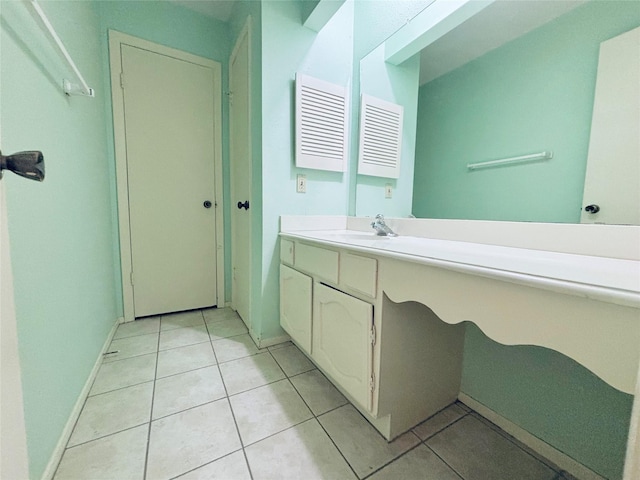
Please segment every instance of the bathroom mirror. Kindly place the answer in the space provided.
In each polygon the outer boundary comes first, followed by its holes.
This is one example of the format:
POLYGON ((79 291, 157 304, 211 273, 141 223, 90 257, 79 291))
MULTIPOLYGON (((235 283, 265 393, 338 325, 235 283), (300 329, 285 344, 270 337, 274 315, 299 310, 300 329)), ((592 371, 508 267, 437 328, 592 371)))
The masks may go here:
MULTIPOLYGON (((362 58, 360 65, 360 93, 382 96, 375 85, 386 82, 383 90, 412 99, 416 120, 413 137, 406 140, 416 148, 404 152, 401 176, 397 181, 357 175, 355 214, 368 216, 383 211, 386 215, 486 220, 580 223, 583 200, 600 44, 640 25, 640 12, 634 2, 593 0, 563 1, 497 0, 485 6, 403 63, 380 70, 384 59, 383 44, 362 58), (467 164, 536 154, 553 151, 553 158, 479 170, 468 170, 467 164), (395 190, 393 200, 384 199, 385 186, 390 182, 395 190), (404 83, 399 87, 395 75, 404 83)), ((410 22, 391 37, 402 36, 405 29, 417 29, 415 22, 410 22)), ((640 179, 627 175, 640 191, 640 179)), ((427 6, 423 13, 434 7, 437 2, 427 6)))

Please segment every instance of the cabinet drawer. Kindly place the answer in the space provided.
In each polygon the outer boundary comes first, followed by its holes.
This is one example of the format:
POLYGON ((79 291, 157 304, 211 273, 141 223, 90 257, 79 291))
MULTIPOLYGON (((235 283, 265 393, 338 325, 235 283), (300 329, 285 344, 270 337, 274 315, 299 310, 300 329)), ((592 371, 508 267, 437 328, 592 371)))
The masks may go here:
POLYGON ((280 250, 280 254, 281 262, 290 265, 294 265, 294 252, 295 254, 294 246, 294 242, 285 239, 281 239, 280 250))
POLYGON ((295 264, 296 268, 306 271, 312 275, 320 277, 335 284, 338 284, 338 276, 339 254, 335 251, 299 243, 296 245, 295 260, 295 264))
POLYGON ((377 287, 377 260, 347 253, 343 253, 340 260, 340 282, 341 286, 351 288, 361 293, 375 299, 377 287))

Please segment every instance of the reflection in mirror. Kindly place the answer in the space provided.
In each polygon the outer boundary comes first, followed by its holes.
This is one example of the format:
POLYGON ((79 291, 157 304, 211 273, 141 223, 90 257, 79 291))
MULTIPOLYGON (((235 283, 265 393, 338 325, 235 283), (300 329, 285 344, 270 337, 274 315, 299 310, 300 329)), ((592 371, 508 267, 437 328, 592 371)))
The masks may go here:
MULTIPOLYGON (((599 74, 598 60, 601 43, 640 25, 640 12, 636 2, 614 1, 547 2, 498 0, 430 45, 422 53, 418 98, 412 212, 417 217, 575 223, 580 221, 586 172, 597 78, 599 74), (466 164, 527 155, 552 150, 553 159, 473 171, 466 164), (547 8, 552 4, 560 8, 551 13, 547 8)), ((636 191, 640 189, 640 179, 626 168, 621 177, 631 180, 636 191)), ((620 125, 620 130, 639 138, 638 126, 620 125)), ((632 166, 638 169, 638 152, 632 152, 632 166)), ((637 100, 635 105, 635 119, 640 116, 637 100)), ((636 61, 629 71, 640 69, 636 61)), ((359 197, 357 210, 362 210, 359 197)))

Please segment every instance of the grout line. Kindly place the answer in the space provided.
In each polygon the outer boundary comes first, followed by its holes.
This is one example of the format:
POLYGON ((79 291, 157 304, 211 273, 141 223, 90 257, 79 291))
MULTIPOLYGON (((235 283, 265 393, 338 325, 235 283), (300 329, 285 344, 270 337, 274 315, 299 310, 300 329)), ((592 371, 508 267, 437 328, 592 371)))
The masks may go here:
POLYGON ((452 471, 462 480, 467 480, 462 476, 463 475, 459 472, 443 458, 433 449, 428 445, 424 442, 421 442, 438 458, 452 471))
POLYGON ((96 397, 110 393, 122 390, 128 388, 145 384, 145 383, 149 383, 154 382, 154 381, 153 377, 152 379, 141 381, 140 382, 115 388, 111 390, 106 391, 98 393, 91 395, 88 396, 87 399, 96 397))
MULTIPOLYGON (((229 407, 232 417, 243 455, 247 469, 249 473, 251 480, 253 480, 253 473, 247 457, 244 445, 243 439, 240 432, 235 414, 230 399, 229 393, 218 360, 217 355, 213 346, 213 341, 210 337, 210 343, 217 363, 216 364, 223 386, 226 396, 227 403, 229 407)), ((210 336, 209 327, 205 321, 205 324, 210 336)))
POLYGON ((401 454, 401 455, 392 459, 388 462, 374 470, 368 473, 360 479, 363 480, 369 478, 382 470, 388 466, 394 463, 414 450, 422 446, 422 442, 418 442, 417 444, 401 454))
POLYGON ((129 426, 120 430, 108 433, 82 442, 72 446, 68 446, 65 450, 72 449, 91 443, 95 441, 104 439, 111 436, 146 425, 150 422, 144 422, 135 425, 129 426))
POLYGON ((151 406, 149 413, 149 424, 147 436, 147 443, 146 447, 144 467, 143 474, 143 478, 146 479, 149 458, 150 440, 153 417, 153 412, 155 397, 155 393, 156 381, 159 359, 159 354, 160 334, 158 334, 158 339, 156 359, 156 363, 154 371, 153 385, 152 389, 151 406))
POLYGON ((174 373, 160 377, 157 377, 156 380, 162 380, 185 374, 212 367, 218 365, 214 363, 212 364, 211 364, 200 366, 187 370, 180 372, 174 373))
MULTIPOLYGON (((361 478, 357 473, 354 468, 338 446, 321 421, 320 423, 319 417, 315 417, 316 421, 334 446, 347 465, 351 470, 356 478, 361 478)), ((325 414, 319 415, 321 416, 325 414)))
POLYGON ((539 462, 546 466, 558 474, 561 474, 562 469, 558 466, 518 440, 495 424, 478 413, 472 410, 470 415, 475 418, 518 448, 520 450, 539 462))
POLYGON ((225 458, 242 450, 242 448, 239 449, 231 452, 230 452, 220 457, 203 464, 192 469, 179 474, 179 475, 170 478, 169 480, 176 480, 188 474, 206 466, 216 462, 217 461, 225 458))
MULTIPOLYGON (((416 434, 421 441, 421 442, 425 442, 429 440, 440 433, 470 414, 472 412, 465 412, 459 417, 454 420, 433 433, 423 439, 418 435, 416 434)), ((419 424, 420 425, 425 422, 432 418, 436 415, 444 410, 449 407, 445 407, 445 409, 443 409, 438 412, 419 424)), ((411 429, 410 431, 414 431, 417 426, 411 429)))

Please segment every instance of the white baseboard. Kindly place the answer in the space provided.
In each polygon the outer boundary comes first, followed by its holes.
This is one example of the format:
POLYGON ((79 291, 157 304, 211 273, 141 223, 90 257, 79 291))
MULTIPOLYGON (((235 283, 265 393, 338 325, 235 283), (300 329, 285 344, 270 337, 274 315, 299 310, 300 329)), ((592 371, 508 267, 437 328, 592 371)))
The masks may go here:
POLYGON ((62 458, 64 451, 87 398, 96 376, 103 360, 103 356, 110 344, 119 324, 124 322, 124 317, 119 317, 115 322, 101 350, 90 374, 86 381, 84 386, 78 397, 73 409, 65 426, 43 474, 40 480, 51 480, 55 474, 57 468, 62 458))
POLYGON ((605 480, 603 477, 577 461, 520 427, 464 393, 460 392, 457 398, 463 403, 490 421, 534 451, 555 464, 558 467, 569 473, 580 480, 605 480))

